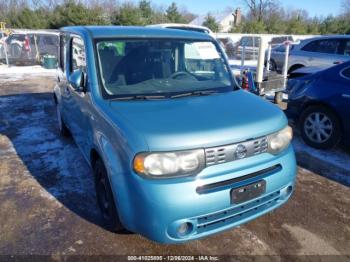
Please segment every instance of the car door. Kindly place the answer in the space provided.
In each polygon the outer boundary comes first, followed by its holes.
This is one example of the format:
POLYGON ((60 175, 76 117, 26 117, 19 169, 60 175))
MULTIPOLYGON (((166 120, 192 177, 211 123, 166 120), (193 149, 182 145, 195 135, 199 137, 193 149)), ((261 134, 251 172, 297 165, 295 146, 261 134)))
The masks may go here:
POLYGON ((339 55, 341 55, 341 61, 339 61, 339 63, 346 62, 344 61, 349 61, 350 59, 350 39, 348 38, 344 38, 346 39, 342 39, 342 44, 339 55))
POLYGON ((327 67, 333 66, 341 61, 340 48, 341 50, 341 39, 335 38, 327 38, 325 39, 321 39, 313 41, 301 48, 301 55, 305 56, 304 59, 306 66, 327 67))
POLYGON ((339 95, 340 95, 339 99, 336 103, 336 105, 343 121, 345 130, 347 134, 350 132, 350 125, 349 121, 350 117, 350 65, 348 65, 340 71, 340 79, 338 87, 340 92, 339 95))
MULTIPOLYGON (((89 141, 88 143, 88 138, 91 131, 91 127, 89 125, 89 120, 88 107, 90 99, 90 95, 88 90, 79 90, 74 88, 72 84, 68 82, 66 86, 67 104, 67 108, 69 111, 69 128, 77 144, 83 152, 85 156, 87 156, 89 141)), ((86 53, 85 44, 83 40, 80 36, 72 35, 69 44, 69 65, 68 80, 69 76, 78 70, 82 71, 84 75, 84 80, 85 86, 87 83, 88 76, 87 74, 86 53)))

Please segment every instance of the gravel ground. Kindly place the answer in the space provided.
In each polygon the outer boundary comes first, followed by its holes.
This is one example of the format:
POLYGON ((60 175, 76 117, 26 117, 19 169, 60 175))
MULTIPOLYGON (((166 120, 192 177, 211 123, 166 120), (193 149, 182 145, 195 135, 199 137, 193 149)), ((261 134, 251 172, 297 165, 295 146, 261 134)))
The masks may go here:
MULTIPOLYGON (((178 245, 163 245, 152 242, 136 234, 113 234, 103 228, 95 199, 93 183, 90 169, 72 140, 58 137, 52 97, 53 77, 28 78, 24 81, 2 81, 0 85, 0 255, 48 255, 52 256, 78 254, 82 255, 293 255, 331 255, 317 258, 319 260, 350 261, 350 192, 349 187, 322 177, 334 172, 333 166, 323 163, 329 169, 315 168, 317 160, 311 156, 309 149, 297 156, 303 167, 299 167, 295 193, 287 204, 273 212, 235 229, 200 240, 178 245), (308 165, 307 169, 302 168, 308 165)), ((335 164, 336 173, 349 178, 350 171, 335 164)), ((273 256, 266 260, 288 260, 288 257, 273 256)), ((249 256, 243 256, 239 260, 251 260, 249 256)), ((316 257, 304 257, 308 262, 316 257)), ((347 152, 339 152, 347 157, 347 152)), ((298 144, 301 149, 307 146, 298 144)))

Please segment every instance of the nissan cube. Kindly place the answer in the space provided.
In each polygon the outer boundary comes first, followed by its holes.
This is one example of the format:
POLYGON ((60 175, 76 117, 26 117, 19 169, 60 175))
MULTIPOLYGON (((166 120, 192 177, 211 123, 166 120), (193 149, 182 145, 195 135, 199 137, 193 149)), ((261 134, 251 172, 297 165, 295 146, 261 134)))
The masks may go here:
POLYGON ((226 56, 218 43, 211 36, 202 33, 172 29, 137 27, 113 27, 81 26, 62 28, 60 35, 60 54, 58 75, 54 93, 59 130, 62 135, 72 135, 83 155, 93 170, 98 203, 107 228, 115 232, 126 230, 140 234, 152 240, 163 243, 179 243, 204 237, 227 230, 254 219, 281 206, 289 199, 294 189, 296 173, 295 155, 291 143, 292 131, 283 112, 276 106, 236 86, 226 56))

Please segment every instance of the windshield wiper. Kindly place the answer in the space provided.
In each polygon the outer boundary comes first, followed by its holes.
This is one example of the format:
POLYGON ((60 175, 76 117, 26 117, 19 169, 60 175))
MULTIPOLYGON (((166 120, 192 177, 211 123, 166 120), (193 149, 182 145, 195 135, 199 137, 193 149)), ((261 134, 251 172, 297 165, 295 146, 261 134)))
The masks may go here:
POLYGON ((203 91, 196 91, 184 93, 182 93, 170 96, 170 98, 180 98, 190 96, 202 96, 211 95, 217 93, 218 93, 218 91, 210 90, 205 91, 205 90, 203 91))
POLYGON ((121 101, 132 100, 154 100, 165 99, 166 97, 167 96, 159 95, 134 95, 130 96, 125 96, 112 98, 111 100, 117 100, 121 101))

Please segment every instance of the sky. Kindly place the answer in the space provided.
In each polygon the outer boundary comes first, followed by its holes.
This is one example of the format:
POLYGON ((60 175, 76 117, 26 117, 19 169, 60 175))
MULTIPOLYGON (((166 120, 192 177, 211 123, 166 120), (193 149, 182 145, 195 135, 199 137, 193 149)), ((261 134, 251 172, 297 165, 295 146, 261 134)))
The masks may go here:
MULTIPOLYGON (((152 0, 152 2, 161 5, 168 6, 172 1, 176 2, 178 6, 186 6, 188 10, 196 14, 206 14, 209 12, 214 12, 223 10, 227 7, 236 7, 240 6, 244 12, 244 0, 152 0)), ((330 14, 336 15, 341 12, 341 4, 342 0, 279 0, 283 7, 290 9, 304 9, 308 12, 310 16, 326 16, 330 14)))

